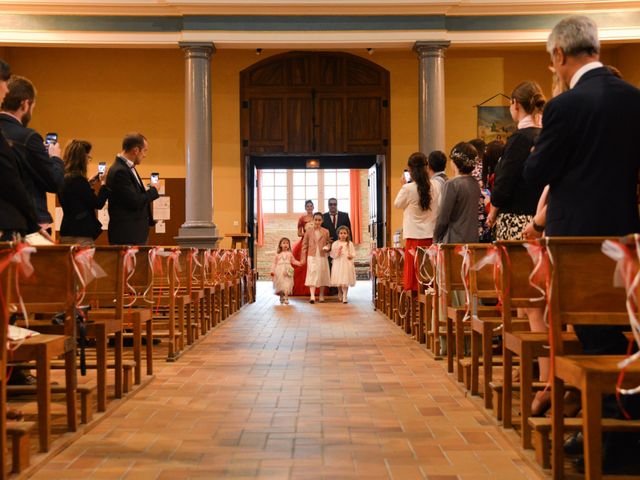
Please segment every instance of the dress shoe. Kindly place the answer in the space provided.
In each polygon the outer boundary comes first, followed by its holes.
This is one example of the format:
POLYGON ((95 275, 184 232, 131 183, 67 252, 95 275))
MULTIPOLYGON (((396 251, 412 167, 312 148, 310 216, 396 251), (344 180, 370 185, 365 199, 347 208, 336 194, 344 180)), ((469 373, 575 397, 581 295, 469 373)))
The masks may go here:
POLYGON ((10 377, 7 382, 8 385, 36 385, 37 381, 36 377, 25 371, 18 369, 14 369, 10 377))
POLYGON ((548 411, 551 406, 551 393, 549 390, 537 391, 532 402, 531 411, 531 416, 535 417, 539 417, 543 416, 548 411))
POLYGON ((565 441, 564 446, 564 450, 565 454, 570 455, 581 455, 583 452, 583 436, 581 432, 571 435, 568 440, 565 441))

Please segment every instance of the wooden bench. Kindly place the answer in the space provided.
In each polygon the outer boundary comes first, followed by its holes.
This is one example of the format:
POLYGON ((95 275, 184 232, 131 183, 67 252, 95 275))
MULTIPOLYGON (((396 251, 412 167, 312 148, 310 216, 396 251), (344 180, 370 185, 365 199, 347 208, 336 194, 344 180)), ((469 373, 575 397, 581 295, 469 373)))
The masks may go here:
MULTIPOLYGON (((6 423, 6 434, 11 440, 12 458, 11 473, 19 474, 29 466, 30 462, 30 434, 36 424, 34 422, 10 421, 6 423)), ((5 478, 5 468, 0 474, 1 478, 5 478)), ((2 457, 4 462, 4 451, 2 457)), ((3 467, 7 464, 3 463, 3 467)))
MULTIPOLYGON (((634 362, 625 369, 624 380, 620 379, 619 363, 626 355, 569 355, 562 339, 562 329, 568 325, 583 326, 603 325, 612 326, 627 326, 629 321, 626 305, 627 294, 624 289, 615 287, 613 281, 616 263, 601 252, 603 238, 545 238, 544 244, 554 266, 549 289, 550 303, 549 309, 551 335, 552 393, 552 471, 555 479, 564 478, 564 457, 563 444, 566 425, 563 406, 565 383, 576 386, 581 392, 583 418, 582 423, 584 443, 585 475, 587 479, 596 480, 602 478, 602 431, 607 428, 608 423, 602 419, 602 395, 615 393, 618 385, 622 388, 632 388, 640 384, 640 363, 634 362)), ((638 255, 635 238, 631 240, 629 261, 638 265, 638 255)), ((628 422, 628 427, 640 432, 640 419, 628 422)))
MULTIPOLYGON (((76 387, 77 383, 76 358, 75 287, 75 275, 71 249, 67 246, 40 246, 30 258, 35 272, 29 277, 19 276, 20 293, 30 318, 38 313, 48 320, 37 321, 33 318, 29 319, 28 327, 45 333, 31 337, 16 345, 10 356, 10 361, 18 364, 34 362, 38 381, 36 385, 38 412, 38 427, 41 452, 49 451, 51 440, 51 385, 50 376, 52 359, 64 356, 67 423, 68 431, 77 431, 76 387), (53 326, 50 319, 52 315, 59 312, 64 312, 65 323, 56 329, 62 334, 48 334, 53 326)), ((9 304, 17 301, 17 292, 10 288, 7 295, 9 304)))

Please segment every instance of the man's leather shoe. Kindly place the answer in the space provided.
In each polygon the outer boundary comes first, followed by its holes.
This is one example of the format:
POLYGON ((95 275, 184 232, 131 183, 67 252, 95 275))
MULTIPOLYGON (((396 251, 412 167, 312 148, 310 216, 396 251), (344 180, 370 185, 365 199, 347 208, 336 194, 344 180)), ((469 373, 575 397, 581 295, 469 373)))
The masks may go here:
POLYGON ((564 453, 568 455, 581 455, 583 452, 583 436, 581 432, 572 435, 564 444, 564 453))
POLYGON ((14 369, 10 377, 7 382, 8 385, 36 385, 37 381, 36 377, 19 369, 14 369))

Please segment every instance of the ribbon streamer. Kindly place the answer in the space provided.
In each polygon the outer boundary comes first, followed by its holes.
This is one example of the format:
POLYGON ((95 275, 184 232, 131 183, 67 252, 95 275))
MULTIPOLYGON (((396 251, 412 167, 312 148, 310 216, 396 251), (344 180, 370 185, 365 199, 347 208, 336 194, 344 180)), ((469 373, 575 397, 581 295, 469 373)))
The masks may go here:
MULTIPOLYGON (((633 258, 628 248, 620 242, 617 241, 605 240, 602 245, 601 251, 616 262, 616 268, 614 274, 614 286, 619 287, 624 287, 626 292, 626 307, 628 314, 632 333, 636 343, 640 348, 640 322, 638 321, 637 312, 638 304, 636 294, 637 289, 640 282, 640 273, 637 263, 633 258)), ((624 370, 632 363, 640 359, 640 351, 631 355, 629 350, 627 357, 617 364, 621 371, 616 387, 617 393, 625 395, 632 395, 640 393, 640 386, 630 389, 625 389, 621 388, 622 382, 624 375, 624 370)), ((634 237, 637 256, 640 255, 638 241, 638 237, 634 237)), ((623 409, 625 416, 629 415, 623 409)))
POLYGON ((465 292, 465 296, 466 310, 465 314, 463 318, 463 322, 466 322, 470 320, 471 298, 469 283, 469 275, 471 263, 469 247, 467 245, 463 245, 455 248, 456 253, 462 256, 463 258, 461 265, 461 269, 460 273, 465 292))
POLYGON ((136 289, 129 283, 134 274, 136 269, 137 261, 136 256, 138 252, 138 247, 129 247, 124 253, 124 263, 125 285, 127 290, 129 291, 132 298, 131 302, 123 306, 126 308, 130 307, 134 305, 138 297, 136 289))

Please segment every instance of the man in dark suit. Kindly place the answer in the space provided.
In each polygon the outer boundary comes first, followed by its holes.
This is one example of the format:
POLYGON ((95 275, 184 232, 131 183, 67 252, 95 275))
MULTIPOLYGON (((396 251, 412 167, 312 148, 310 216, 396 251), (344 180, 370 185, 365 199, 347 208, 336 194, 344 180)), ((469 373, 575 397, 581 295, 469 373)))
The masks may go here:
MULTIPOLYGON (((36 213, 31 196, 27 190, 23 180, 24 174, 15 154, 0 130, 0 241, 11 241, 15 234, 25 235, 39 230, 36 213)), ((0 59, 0 102, 1 104, 9 89, 7 84, 10 76, 10 69, 8 64, 0 59)))
POLYGON ((331 241, 335 241, 338 239, 336 229, 341 226, 345 226, 349 228, 349 232, 351 232, 351 225, 349 215, 345 212, 338 211, 337 204, 337 200, 331 197, 328 201, 329 212, 324 213, 322 227, 326 228, 329 232, 331 241))
MULTIPOLYGON (((545 233, 549 236, 619 236, 640 231, 637 191, 640 157, 637 143, 638 127, 637 116, 640 109, 640 90, 616 77, 599 62, 599 44, 597 26, 587 17, 578 16, 566 18, 556 25, 550 35, 547 45, 556 73, 570 89, 548 102, 544 113, 543 128, 532 153, 525 163, 524 176, 526 181, 538 187, 550 186, 546 218, 545 233)), ((576 326, 575 330, 583 346, 584 354, 626 354, 628 343, 620 327, 592 326, 576 326)), ((603 402, 603 416, 621 418, 621 414, 612 395, 603 402)), ((613 447, 604 452, 609 456, 618 447, 613 447)), ((636 406, 630 406, 636 416, 640 413, 636 406)))
POLYGON ((109 219, 108 235, 110 244, 123 245, 145 245, 148 239, 149 227, 154 225, 151 206, 153 201, 159 197, 157 189, 152 184, 146 189, 135 167, 145 159, 148 149, 148 142, 142 134, 133 133, 125 136, 122 145, 122 152, 118 155, 108 171, 106 184, 110 191, 108 207, 109 219))
POLYGON ((60 147, 57 141, 46 145, 39 133, 28 127, 36 101, 36 90, 31 81, 23 77, 13 75, 8 82, 9 91, 1 103, 0 122, 0 128, 17 156, 20 167, 24 173, 24 182, 33 202, 40 226, 50 230, 53 219, 47 207, 47 193, 57 193, 62 185, 64 178, 64 164, 60 157, 61 153, 60 147))

